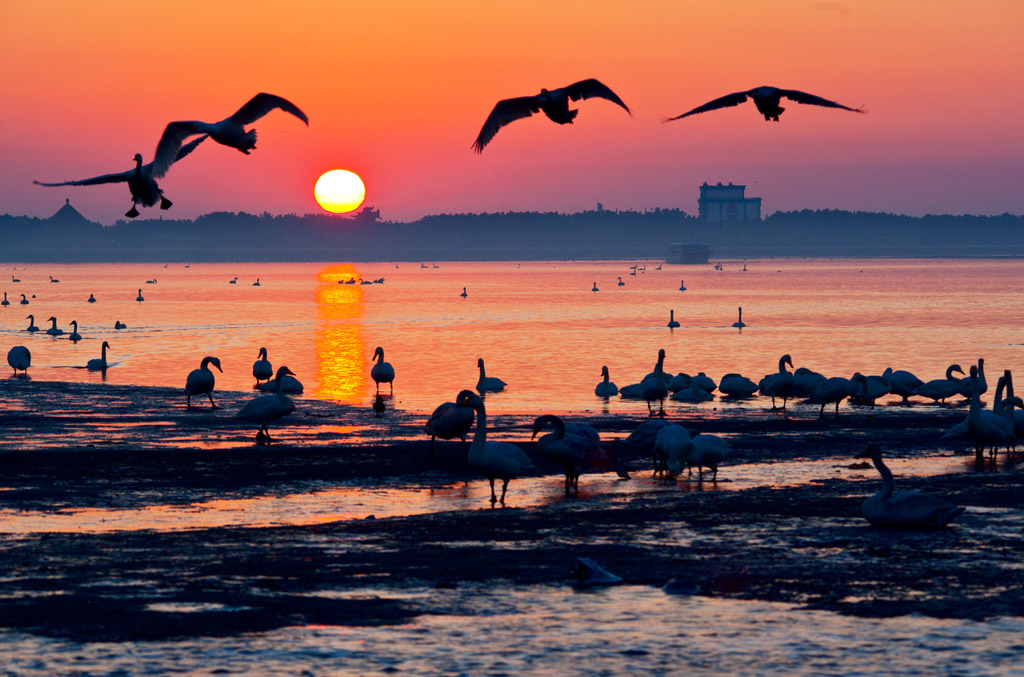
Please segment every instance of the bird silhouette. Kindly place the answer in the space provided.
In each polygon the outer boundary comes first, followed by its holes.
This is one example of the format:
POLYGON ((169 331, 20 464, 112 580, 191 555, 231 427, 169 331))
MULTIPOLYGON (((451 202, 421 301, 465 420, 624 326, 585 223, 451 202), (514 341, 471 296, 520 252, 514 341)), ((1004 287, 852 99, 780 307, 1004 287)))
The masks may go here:
POLYGON ((190 121, 172 124, 188 124, 194 133, 205 133, 217 143, 234 148, 245 154, 249 154, 256 146, 257 134, 255 129, 246 130, 244 126, 253 123, 275 109, 280 109, 300 119, 308 126, 309 122, 305 113, 289 101, 279 96, 266 93, 259 93, 232 115, 216 123, 197 121, 190 121))
POLYGON ((189 123, 170 123, 164 130, 155 152, 155 159, 148 164, 142 165, 142 155, 137 153, 134 157, 135 168, 124 172, 103 175, 83 180, 54 183, 32 182, 38 185, 50 187, 69 185, 93 185, 111 183, 127 182, 132 198, 132 208, 124 214, 131 219, 139 215, 136 205, 141 204, 146 207, 154 206, 159 200, 162 211, 168 209, 173 205, 163 194, 156 180, 163 177, 174 163, 191 153, 207 136, 202 136, 182 146, 183 141, 188 137, 195 134, 194 127, 189 123))
POLYGON ((866 113, 860 108, 851 108, 818 96, 795 90, 789 90, 768 86, 762 86, 750 90, 729 94, 706 103, 678 116, 667 118, 663 122, 667 122, 718 109, 736 106, 746 101, 748 97, 752 99, 758 111, 763 114, 766 121, 777 121, 785 109, 780 106, 780 99, 784 97, 797 103, 836 108, 859 113, 866 113))
POLYGON ((569 110, 569 101, 593 98, 603 98, 620 106, 632 116, 631 112, 624 102, 609 88, 598 80, 591 78, 554 90, 541 89, 540 94, 502 100, 497 103, 485 122, 473 146, 476 153, 481 153, 486 145, 490 142, 501 128, 517 120, 529 117, 542 111, 549 119, 558 124, 571 124, 578 114, 578 110, 569 110))

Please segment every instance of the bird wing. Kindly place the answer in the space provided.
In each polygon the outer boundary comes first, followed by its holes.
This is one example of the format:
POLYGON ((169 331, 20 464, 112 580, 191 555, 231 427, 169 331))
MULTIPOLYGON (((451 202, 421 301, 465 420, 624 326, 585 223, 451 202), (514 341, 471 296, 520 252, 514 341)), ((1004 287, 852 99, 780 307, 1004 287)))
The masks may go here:
POLYGON ((678 116, 667 118, 663 121, 666 122, 676 120, 692 115, 723 108, 736 106, 746 101, 751 91, 744 91, 730 94, 710 101, 687 112, 678 116))
POLYGON ((632 115, 631 111, 623 101, 608 87, 596 79, 591 78, 574 83, 563 89, 572 101, 576 101, 581 99, 598 98, 602 98, 610 101, 618 105, 632 115))
POLYGON ((266 93, 259 93, 227 119, 233 123, 241 125, 250 124, 261 118, 274 109, 280 109, 295 116, 301 120, 308 126, 309 122, 306 114, 291 102, 279 96, 266 93))
POLYGON ((851 108, 815 95, 810 94, 796 90, 778 90, 779 94, 791 100, 801 104, 817 105, 825 107, 836 108, 854 112, 864 113, 865 111, 860 108, 851 108))
POLYGON ((502 127, 516 120, 529 117, 542 109, 536 97, 530 96, 502 100, 497 103, 485 122, 473 146, 476 153, 481 153, 484 147, 496 134, 502 127))
POLYGON ((158 144, 153 162, 149 163, 149 167, 152 177, 157 178, 164 176, 172 164, 191 153, 206 137, 205 135, 183 147, 182 143, 189 136, 199 133, 193 122, 172 122, 167 125, 158 144))
POLYGON ((46 183, 33 180, 33 183, 38 185, 52 187, 56 186, 75 185, 93 185, 111 183, 127 182, 130 172, 121 172, 123 173, 107 174, 83 180, 73 181, 69 181, 54 183, 46 183))

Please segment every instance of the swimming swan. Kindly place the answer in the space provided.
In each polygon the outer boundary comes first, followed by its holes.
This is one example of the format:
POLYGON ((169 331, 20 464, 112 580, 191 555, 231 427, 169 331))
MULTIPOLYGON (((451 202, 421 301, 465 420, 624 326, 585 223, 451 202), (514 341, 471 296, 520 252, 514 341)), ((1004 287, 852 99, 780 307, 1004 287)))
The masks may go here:
POLYGON ((509 442, 487 442, 486 412, 483 400, 477 394, 463 389, 456 398, 457 407, 471 407, 476 413, 476 429, 467 456, 469 466, 489 479, 491 491, 491 505, 499 502, 504 505, 507 488, 510 480, 535 470, 535 466, 521 448, 509 442), (501 499, 496 498, 494 483, 497 478, 503 480, 501 499))
POLYGON ((741 329, 747 325, 742 321, 742 307, 738 307, 738 321, 732 324, 733 327, 741 329))
POLYGON ((906 491, 894 492, 894 481, 892 473, 882 461, 880 448, 872 443, 858 458, 869 458, 882 477, 882 487, 878 493, 865 500, 862 507, 865 518, 875 527, 902 528, 942 528, 965 511, 965 508, 956 506, 940 498, 917 491, 906 491))
POLYGON ((676 328, 680 326, 679 322, 674 320, 674 310, 670 310, 670 319, 667 325, 670 328, 676 328))
POLYGON ((485 367, 483 358, 478 358, 478 362, 479 376, 476 388, 480 394, 487 392, 495 392, 503 390, 507 384, 499 378, 486 376, 485 367))
POLYGON ((595 388, 595 395, 603 398, 611 397, 618 394, 619 390, 615 383, 610 381, 609 371, 607 366, 602 366, 601 372, 603 379, 595 388))
POLYGON ((186 381, 185 390, 187 397, 187 408, 191 408, 191 396, 196 395, 207 394, 211 404, 211 408, 218 409, 217 405, 213 402, 212 394, 215 384, 215 375, 209 367, 211 364, 222 372, 220 361, 217 357, 205 356, 201 362, 200 368, 192 371, 188 374, 186 381))
POLYGON ((92 371, 105 371, 108 367, 106 352, 110 347, 108 341, 103 341, 101 348, 101 357, 89 360, 87 364, 87 370, 92 371))
POLYGON ((52 317, 47 320, 52 322, 51 328, 47 329, 45 333, 49 335, 54 337, 59 336, 64 334, 63 330, 59 329, 57 326, 57 321, 55 317, 52 317))
POLYGON ((82 337, 78 331, 78 325, 77 321, 72 320, 70 324, 73 328, 72 334, 69 334, 68 339, 73 342, 76 342, 82 339, 82 337))
POLYGON ((34 315, 30 314, 24 319, 30 319, 30 323, 26 330, 26 331, 31 332, 35 332, 39 331, 39 327, 34 324, 34 315))

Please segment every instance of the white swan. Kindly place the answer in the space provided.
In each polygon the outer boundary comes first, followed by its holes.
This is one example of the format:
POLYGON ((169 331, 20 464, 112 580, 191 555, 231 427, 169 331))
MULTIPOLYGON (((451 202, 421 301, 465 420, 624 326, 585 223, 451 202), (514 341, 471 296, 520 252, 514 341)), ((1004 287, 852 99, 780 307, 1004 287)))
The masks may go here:
POLYGON ((728 373, 723 376, 719 383, 718 389, 724 396, 735 398, 743 398, 750 397, 758 391, 758 385, 751 380, 737 373, 728 373))
POLYGON ((395 377, 395 368, 389 363, 384 361, 384 352, 382 347, 377 346, 373 355, 376 360, 376 362, 371 369, 371 378, 375 381, 378 395, 380 384, 385 382, 389 384, 390 394, 393 394, 393 381, 395 377))
POLYGON ((39 331, 39 327, 34 324, 34 315, 30 314, 25 319, 30 319, 30 323, 26 330, 26 331, 31 332, 35 332, 39 331))
POLYGON ((865 518, 875 527, 904 528, 942 528, 965 511, 965 508, 956 506, 940 498, 917 491, 906 491, 894 492, 894 481, 892 473, 882 461, 880 448, 872 443, 858 458, 870 458, 875 467, 881 475, 882 487, 879 492, 865 500, 862 507, 865 518))
POLYGON ((903 370, 898 370, 894 371, 891 367, 887 367, 883 374, 883 378, 887 379, 891 386, 891 392, 902 397, 902 404, 908 404, 908 398, 916 393, 917 389, 925 384, 911 372, 903 370))
POLYGON ((535 470, 535 466, 521 448, 509 442, 487 442, 486 412, 483 400, 477 394, 463 389, 458 395, 456 401, 458 407, 471 407, 476 412, 476 428, 473 440, 468 451, 467 460, 470 467, 488 478, 491 490, 491 505, 500 502, 503 506, 509 481, 531 471, 535 470), (502 480, 502 492, 500 500, 495 495, 494 483, 497 478, 502 480))
MULTIPOLYGON (((983 395, 987 390, 987 381, 985 377, 984 366, 984 359, 979 357, 977 364, 977 378, 979 395, 983 395)), ((971 386, 970 377, 960 379, 961 387, 960 394, 966 398, 971 399, 971 386)))
POLYGON ((831 377, 817 387, 808 398, 809 402, 821 405, 819 416, 823 416, 823 412, 826 405, 835 404, 835 417, 838 418, 838 412, 839 404, 845 399, 854 395, 861 389, 866 378, 861 373, 855 373, 851 379, 840 377, 831 377))
POLYGON ((777 373, 766 375, 759 383, 759 389, 762 395, 766 395, 772 397, 772 410, 776 411, 776 398, 781 398, 783 402, 781 409, 785 410, 787 401, 793 389, 794 377, 786 370, 785 365, 793 366, 790 354, 784 354, 779 360, 777 373))
POLYGON ((68 337, 71 342, 76 342, 82 339, 82 337, 78 331, 78 325, 77 321, 73 320, 70 324, 73 328, 72 332, 68 337))
POLYGON ((132 208, 124 215, 132 219, 139 215, 136 205, 141 204, 145 207, 153 207, 159 200, 162 211, 171 207, 172 203, 165 198, 156 180, 164 176, 173 163, 182 159, 193 151, 207 136, 202 136, 182 146, 184 139, 196 133, 190 123, 171 123, 165 128, 157 147, 154 160, 146 165, 142 165, 142 155, 137 153, 134 157, 135 168, 125 172, 103 175, 84 180, 55 183, 44 183, 34 180, 35 184, 49 187, 69 185, 93 185, 109 183, 127 182, 132 199, 132 208))
POLYGON ((558 416, 547 414, 536 418, 532 426, 533 433, 532 437, 536 438, 539 432, 549 429, 553 431, 540 437, 538 441, 538 449, 542 455, 563 468, 565 479, 565 493, 578 495, 579 476, 590 466, 590 461, 600 453, 600 438, 596 430, 589 425, 574 423, 567 424, 558 416))
POLYGON ((850 397, 850 402, 862 405, 869 405, 873 410, 876 400, 891 392, 892 388, 890 382, 883 376, 871 375, 864 378, 860 383, 861 387, 859 391, 850 397))
POLYGON ((234 148, 245 154, 249 154, 256 146, 257 134, 255 129, 246 130, 245 126, 253 123, 275 109, 280 109, 300 119, 308 126, 309 122, 306 114, 289 101, 279 96, 266 93, 259 93, 229 117, 215 123, 192 121, 178 123, 192 126, 193 133, 206 133, 217 143, 234 148))
POLYGON ((653 448, 654 474, 664 473, 668 478, 674 478, 681 473, 682 466, 686 461, 692 437, 684 426, 674 423, 668 423, 657 431, 654 439, 653 448))
POLYGON ((444 402, 435 409, 425 426, 427 431, 431 436, 429 452, 432 456, 434 452, 434 440, 438 437, 444 440, 461 439, 464 449, 468 451, 466 437, 475 420, 474 409, 467 407, 458 407, 454 402, 444 402))
POLYGON ((7 292, 3 292, 3 299, 4 300, 0 301, 0 305, 5 306, 9 306, 10 304, 9 300, 7 298, 7 292))
POLYGON ((738 321, 733 323, 732 327, 741 329, 747 325, 742 321, 742 307, 738 307, 738 321))
POLYGON ((727 456, 730 450, 728 443, 724 438, 711 434, 702 433, 692 437, 687 456, 687 463, 689 467, 698 466, 698 482, 703 481, 703 468, 708 467, 712 472, 712 482, 717 482, 717 468, 727 456))
POLYGON ((145 300, 144 299, 141 292, 141 288, 139 289, 138 290, 138 294, 136 300, 138 302, 142 302, 145 300))
POLYGON ((295 410, 294 402, 283 393, 282 385, 286 376, 295 374, 286 366, 280 366, 276 372, 275 385, 275 393, 268 395, 264 395, 251 400, 236 414, 236 418, 262 424, 256 439, 271 441, 267 427, 267 423, 275 421, 291 413, 295 410))
MULTIPOLYGON (((289 394, 300 394, 304 392, 304 386, 299 380, 292 375, 285 375, 281 385, 282 392, 289 394)), ((255 388, 263 392, 271 393, 276 392, 278 379, 276 377, 259 384, 255 388)))
POLYGON ((681 389, 671 395, 669 399, 675 401, 695 403, 711 401, 715 398, 711 393, 691 382, 690 386, 681 389))
POLYGON ((666 353, 664 349, 659 349, 658 357, 653 376, 644 380, 641 384, 641 396, 647 403, 649 411, 649 415, 653 417, 654 413, 650 403, 654 401, 659 401, 660 408, 658 416, 665 416, 664 407, 664 401, 669 394, 667 382, 663 369, 663 365, 666 353))
POLYGON ((483 358, 478 358, 479 377, 476 387, 477 391, 481 394, 488 392, 494 392, 503 390, 507 384, 499 378, 486 376, 485 367, 483 358))
POLYGON ((26 346, 16 345, 10 349, 7 355, 8 364, 14 369, 15 376, 19 370, 24 372, 27 376, 27 370, 31 365, 31 354, 26 346))
POLYGON ((688 388, 691 387, 693 379, 690 375, 684 372, 681 372, 671 377, 668 383, 669 392, 675 393, 688 388))
POLYGON ((103 341, 101 348, 101 357, 89 360, 87 364, 87 370, 92 371, 104 371, 108 368, 107 357, 107 351, 110 347, 108 341, 103 341))
POLYGON ((222 372, 220 361, 217 357, 205 356, 201 362, 200 368, 192 371, 188 374, 186 381, 185 390, 187 397, 187 407, 191 409, 191 397, 195 395, 207 394, 211 404, 211 408, 218 409, 217 405, 213 402, 212 394, 215 384, 215 375, 209 367, 211 364, 222 372))
POLYGON ((601 382, 599 382, 595 388, 595 395, 598 397, 611 397, 618 394, 619 390, 615 383, 610 381, 609 371, 607 366, 602 366, 601 373, 603 378, 601 382))
MULTIPOLYGON (((1013 403, 1008 401, 1008 407, 1004 407, 1004 392, 1007 382, 1006 374, 1010 374, 1008 369, 1005 374, 998 379, 991 411, 982 408, 979 413, 980 419, 988 419, 998 417, 1005 418, 1013 427, 1013 403), (1009 416, 1007 416, 1006 408, 1009 408, 1009 416)), ((968 427, 970 412, 963 420, 950 428, 947 432, 942 435, 942 440, 952 440, 975 441, 968 427)), ((997 420, 990 425, 1001 425, 997 420)), ((1012 393, 1012 384, 1010 399, 1014 399, 1012 393)))
POLYGON ((692 385, 708 392, 708 393, 712 393, 717 389, 717 385, 714 380, 707 376, 702 370, 697 375, 692 377, 692 385))
POLYGON ((258 360, 253 363, 252 370, 252 374, 256 380, 256 385, 259 385, 260 381, 269 381, 274 374, 272 365, 268 358, 267 350, 264 346, 259 349, 258 360))
POLYGON ((953 372, 964 373, 959 364, 952 364, 946 369, 946 379, 936 379, 926 382, 915 390, 914 394, 925 397, 937 402, 944 402, 946 398, 951 397, 960 393, 962 388, 960 380, 952 376, 953 372))
POLYGON ((676 328, 680 326, 679 322, 674 320, 674 309, 670 311, 670 319, 667 325, 670 328, 676 328))
POLYGON ((51 328, 47 329, 45 333, 49 335, 54 337, 59 336, 64 334, 64 331, 57 327, 57 321, 55 317, 52 317, 47 320, 52 322, 51 328))

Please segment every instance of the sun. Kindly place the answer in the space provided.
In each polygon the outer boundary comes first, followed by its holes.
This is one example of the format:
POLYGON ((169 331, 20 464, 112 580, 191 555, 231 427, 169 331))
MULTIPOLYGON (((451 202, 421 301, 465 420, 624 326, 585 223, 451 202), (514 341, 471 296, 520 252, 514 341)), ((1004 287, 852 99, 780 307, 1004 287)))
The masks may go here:
POLYGON ((358 208, 365 198, 365 187, 363 181, 356 173, 342 169, 334 169, 326 172, 319 177, 314 188, 314 197, 324 210, 336 213, 343 213, 350 212, 358 208))

